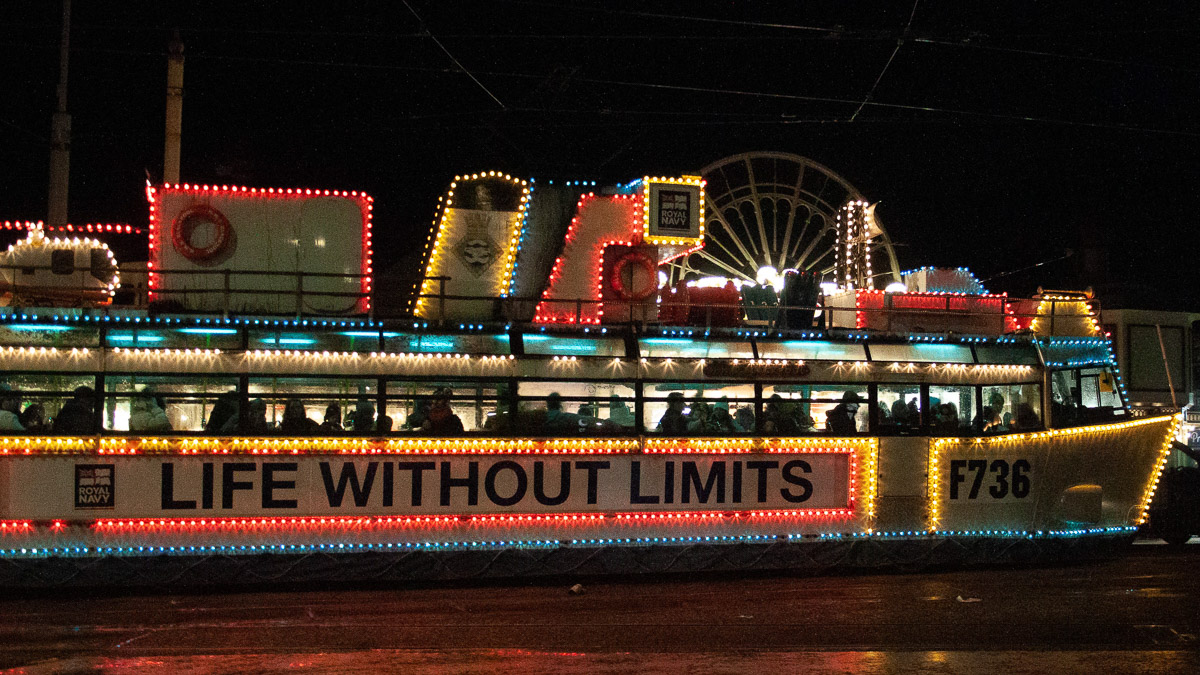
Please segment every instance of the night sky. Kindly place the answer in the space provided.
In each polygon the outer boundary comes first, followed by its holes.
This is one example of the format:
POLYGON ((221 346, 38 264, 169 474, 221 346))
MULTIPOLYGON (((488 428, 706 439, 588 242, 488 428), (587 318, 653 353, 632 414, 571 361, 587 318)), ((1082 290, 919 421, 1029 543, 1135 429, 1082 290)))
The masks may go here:
MULTIPOLYGON (((725 156, 760 149, 804 154, 842 175, 873 201, 906 269, 923 265, 970 266, 991 290, 1030 294, 1036 287, 1095 286, 1103 303, 1200 310, 1200 267, 1192 234, 1200 201, 1200 7, 1199 3, 1033 3, 898 2, 632 2, 621 0, 546 2, 530 0, 367 2, 90 2, 74 1, 68 109, 73 116, 70 221, 145 224, 144 179, 161 179, 166 45, 176 27, 186 46, 182 180, 202 183, 365 190, 376 197, 377 269, 418 275, 411 253, 424 241, 440 193, 456 173, 494 169, 528 177, 624 182, 643 174, 689 174, 725 156)), ((58 70, 60 3, 48 0, 0 5, 0 221, 45 218, 49 134, 58 70)), ((122 259, 146 258, 143 251, 117 250, 122 259)))

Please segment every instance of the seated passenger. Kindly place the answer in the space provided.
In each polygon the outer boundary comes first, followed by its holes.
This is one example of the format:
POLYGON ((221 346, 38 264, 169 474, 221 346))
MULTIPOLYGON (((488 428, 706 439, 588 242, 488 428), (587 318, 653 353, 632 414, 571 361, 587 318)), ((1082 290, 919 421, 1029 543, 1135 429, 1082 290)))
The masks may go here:
POLYGON ((280 432, 287 435, 308 436, 315 435, 319 426, 314 420, 308 418, 303 404, 300 400, 290 399, 285 405, 280 426, 280 432))
POLYGON ((939 404, 936 409, 934 425, 934 433, 940 435, 954 435, 959 433, 959 420, 956 406, 952 403, 939 404))
POLYGON ((763 433, 773 436, 790 436, 799 433, 799 427, 794 416, 785 409, 782 396, 774 393, 768 400, 764 413, 765 420, 763 427, 763 433))
POLYGON ((376 426, 375 430, 376 434, 381 436, 390 434, 392 429, 393 421, 391 417, 387 415, 380 415, 376 421, 376 426))
POLYGON ((318 432, 322 434, 338 434, 343 432, 343 428, 341 422, 341 407, 336 403, 332 403, 327 406, 323 422, 320 426, 318 432))
POLYGON ((1039 429, 1042 425, 1041 420, 1030 404, 1026 402, 1022 402, 1017 405, 1014 420, 1014 429, 1025 431, 1030 430, 1039 429))
POLYGON ((7 431, 25 431, 26 427, 20 422, 20 397, 5 383, 0 383, 0 432, 7 431))
POLYGON ((429 414, 421 428, 422 432, 437 436, 458 435, 464 433, 464 427, 462 421, 453 411, 450 405, 451 389, 443 388, 434 392, 434 399, 429 409, 429 414))
POLYGON ((357 403, 354 411, 351 416, 351 423, 352 431, 359 434, 368 433, 373 431, 375 426, 375 409, 373 405, 366 401, 360 400, 357 403))
POLYGON ((690 412, 686 417, 687 421, 687 430, 690 435, 705 435, 714 433, 717 429, 714 421, 711 417, 711 410, 709 404, 703 401, 693 401, 690 412))
POLYGON ((855 391, 846 391, 841 398, 841 402, 826 413, 826 432, 836 435, 852 435, 857 433, 856 415, 858 411, 861 398, 855 391))
POLYGON ((31 433, 44 433, 48 431, 45 419, 45 413, 44 406, 40 403, 35 402, 28 405, 21 414, 19 419, 21 424, 25 430, 31 433))
POLYGON ((681 436, 687 434, 687 420, 683 413, 684 407, 684 398, 681 392, 672 392, 668 395, 667 402, 668 406, 658 423, 658 430, 665 435, 672 436, 681 436))
POLYGON ((247 416, 242 426, 242 433, 259 436, 264 435, 270 432, 271 428, 266 419, 266 404, 264 400, 260 398, 256 398, 248 401, 247 416))
POLYGON ((239 396, 237 391, 230 391, 220 395, 214 404, 204 428, 206 432, 216 434, 230 434, 236 430, 239 419, 239 396))
POLYGON ((751 406, 743 406, 736 409, 733 416, 735 423, 741 432, 753 433, 756 427, 754 411, 751 406))
POLYGON ((131 404, 131 411, 129 419, 129 430, 139 432, 160 432, 172 430, 172 426, 165 412, 159 405, 156 399, 149 393, 144 392, 134 398, 131 404))
POLYGON ((723 397, 714 404, 711 417, 716 433, 740 433, 742 430, 731 415, 729 411, 729 403, 728 398, 723 397))
POLYGON ((627 405, 614 393, 609 399, 609 421, 622 427, 633 427, 635 423, 634 415, 627 405))
POLYGON ((425 397, 418 397, 414 402, 414 411, 407 416, 404 425, 405 429, 417 430, 421 429, 428 418, 429 410, 431 406, 431 401, 425 397))
POLYGON ((96 421, 94 413, 94 390, 87 386, 80 386, 75 389, 73 398, 63 405, 54 421, 54 432, 59 434, 82 435, 88 435, 96 433, 96 421))

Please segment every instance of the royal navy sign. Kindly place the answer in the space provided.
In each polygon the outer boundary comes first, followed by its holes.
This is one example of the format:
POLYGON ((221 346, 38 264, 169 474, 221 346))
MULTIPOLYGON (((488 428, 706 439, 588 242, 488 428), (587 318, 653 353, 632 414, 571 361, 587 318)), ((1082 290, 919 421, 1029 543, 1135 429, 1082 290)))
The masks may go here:
POLYGON ((645 238, 649 243, 664 245, 693 245, 701 242, 704 234, 703 219, 704 202, 702 185, 698 178, 673 179, 651 179, 647 181, 643 197, 646 201, 645 214, 645 238))
POLYGON ((103 465, 65 457, 13 458, 8 464, 9 505, 22 504, 22 517, 38 519, 95 517, 93 509, 105 508, 104 518, 143 517, 552 513, 710 510, 845 509, 852 507, 851 452, 832 451, 788 454, 707 455, 416 456, 135 457, 115 458, 103 465))

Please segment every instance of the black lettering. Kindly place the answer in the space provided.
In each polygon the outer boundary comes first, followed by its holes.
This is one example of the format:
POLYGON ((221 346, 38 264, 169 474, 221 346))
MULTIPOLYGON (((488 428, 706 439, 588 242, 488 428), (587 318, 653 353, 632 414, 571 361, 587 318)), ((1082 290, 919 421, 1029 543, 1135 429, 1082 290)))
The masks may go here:
POLYGON ((1012 485, 1012 493, 1015 498, 1024 498, 1029 495, 1031 487, 1031 479, 1027 474, 1031 469, 1030 462, 1024 459, 1020 459, 1013 462, 1012 485))
POLYGON ((811 473, 812 469, 809 463, 803 460, 792 460, 784 464, 782 470, 783 481, 800 488, 800 494, 795 494, 791 489, 785 488, 779 490, 783 499, 791 503, 801 503, 806 501, 812 496, 813 488, 811 481, 793 472, 797 469, 804 473, 811 473))
POLYGON ((972 459, 967 462, 967 466, 968 470, 976 472, 975 479, 968 495, 968 499, 976 499, 985 475, 987 467, 987 460, 983 459, 972 459))
POLYGON ((524 497, 527 490, 528 479, 524 470, 517 462, 510 460, 498 461, 491 466, 485 474, 484 487, 486 495, 491 502, 499 506, 511 506, 521 501, 524 497), (495 482, 498 474, 504 470, 512 471, 516 481, 516 486, 512 495, 508 497, 501 497, 496 490, 495 482))
POLYGON ((347 483, 351 489, 355 506, 360 507, 366 506, 368 502, 372 485, 378 466, 378 462, 369 462, 364 479, 360 484, 355 463, 351 462, 343 462, 336 486, 334 484, 330 462, 320 462, 320 468, 328 502, 331 507, 341 507, 344 499, 347 483))
POLYGON ((663 504, 669 504, 674 502, 674 472, 675 466, 674 461, 666 461, 664 467, 664 487, 663 504))
POLYGON ((656 504, 660 502, 660 497, 655 495, 642 495, 640 490, 641 474, 641 462, 636 460, 631 462, 630 477, 630 504, 656 504))
POLYGON ((479 465, 477 461, 468 462, 468 475, 464 478, 451 478, 451 462, 442 461, 441 466, 440 505, 445 506, 450 506, 451 500, 451 489, 455 487, 466 487, 468 491, 468 497, 467 501, 469 506, 474 506, 478 504, 478 483, 479 465))
POLYGON ((560 468, 560 488, 556 497, 548 497, 545 492, 545 462, 539 460, 534 463, 534 492, 535 498, 540 504, 548 506, 560 505, 568 499, 570 491, 570 473, 571 465, 569 461, 559 462, 560 468))
POLYGON ((382 465, 384 470, 382 488, 383 492, 382 497, 382 506, 386 508, 393 506, 394 490, 394 465, 390 462, 386 462, 382 465))
POLYGON ((742 500, 742 462, 739 460, 733 462, 732 485, 732 503, 740 504, 742 500))
POLYGON ((433 470, 437 467, 434 461, 423 461, 417 462, 404 461, 395 463, 398 471, 411 471, 411 506, 422 506, 422 500, 423 484, 422 477, 424 472, 433 470))
POLYGON ((262 507, 266 509, 283 508, 296 509, 299 502, 295 499, 275 499, 274 491, 278 489, 282 490, 295 489, 296 483, 294 477, 290 480, 277 480, 274 472, 297 471, 298 465, 294 462, 265 462, 262 466, 262 507))
POLYGON ((965 482, 966 478, 963 471, 966 467, 966 460, 958 459, 950 461, 950 481, 949 498, 952 500, 958 499, 958 487, 960 483, 965 482))
MULTIPOLYGON (((196 509, 196 500, 174 500, 174 465, 170 462, 164 462, 161 470, 162 474, 161 481, 161 508, 165 510, 178 509, 196 509)), ((88 489, 84 487, 84 493, 88 494, 88 489)))
POLYGON ((575 469, 584 469, 587 473, 587 504, 592 505, 596 504, 598 500, 598 474, 599 470, 606 470, 610 468, 610 461, 590 460, 586 461, 575 461, 575 469))
POLYGON ((698 503, 708 503, 715 486, 716 494, 716 503, 725 503, 725 461, 713 461, 710 466, 709 473, 703 485, 701 485, 699 468, 696 461, 683 461, 681 471, 682 490, 681 495, 681 503, 685 504, 690 503, 691 489, 695 488, 698 503))
POLYGON ((236 462, 222 464, 222 509, 233 509, 233 496, 236 490, 248 490, 253 488, 253 483, 249 481, 238 481, 234 479, 235 472, 256 470, 257 464, 250 462, 236 462))
POLYGON ((746 462, 746 468, 758 472, 757 481, 757 503, 765 503, 767 500, 767 471, 771 469, 775 469, 779 467, 779 462, 772 460, 768 461, 759 460, 746 462))
POLYGON ((215 477, 214 464, 211 462, 205 462, 202 466, 202 473, 201 506, 204 509, 212 509, 214 506, 215 484, 214 475, 215 477))
POLYGON ((998 474, 996 477, 996 484, 989 487, 989 494, 996 499, 1002 499, 1007 496, 1009 489, 1008 479, 1009 465, 1006 461, 998 459, 992 462, 990 466, 990 471, 998 474))

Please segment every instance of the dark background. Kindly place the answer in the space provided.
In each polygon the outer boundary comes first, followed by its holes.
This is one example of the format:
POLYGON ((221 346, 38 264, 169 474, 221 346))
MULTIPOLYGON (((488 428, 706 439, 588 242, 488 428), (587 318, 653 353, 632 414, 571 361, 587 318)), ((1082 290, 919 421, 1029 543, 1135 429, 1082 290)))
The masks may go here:
MULTIPOLYGON (((495 169, 527 177, 624 182, 643 174, 687 174, 725 156, 753 150, 777 150, 808 156, 845 177, 873 201, 906 269, 923 265, 970 266, 992 291, 1030 293, 1038 286, 1096 286, 1104 304, 1197 309, 1199 276, 1193 242, 1200 153, 1200 10, 1197 3, 918 2, 784 2, 453 0, 393 2, 92 2, 74 0, 68 108, 73 117, 70 221, 146 224, 143 181, 161 179, 166 45, 176 27, 186 46, 182 181, 258 186, 363 189, 376 197, 376 269, 402 276, 418 274, 413 252, 423 243, 440 193, 455 173, 495 169)), ((45 218, 50 121, 57 78, 61 4, 48 0, 0 5, 0 221, 45 218)), ((127 241, 114 244, 122 260, 145 259, 145 249, 127 241)))

